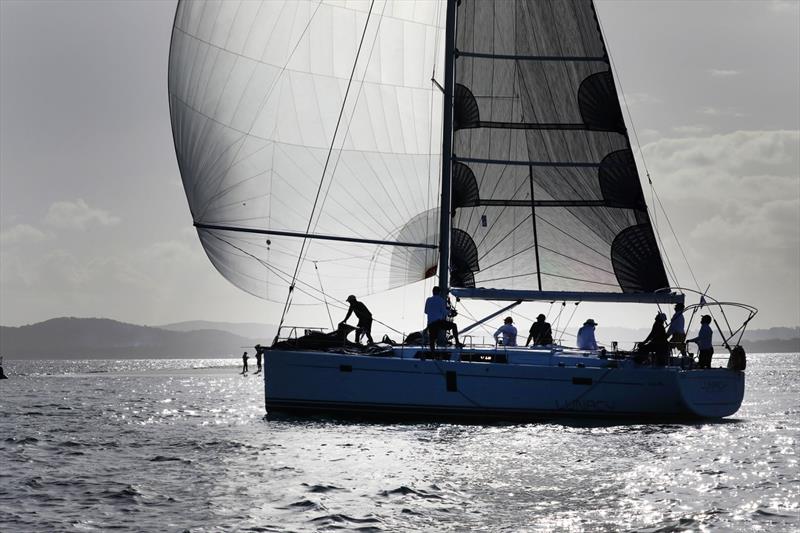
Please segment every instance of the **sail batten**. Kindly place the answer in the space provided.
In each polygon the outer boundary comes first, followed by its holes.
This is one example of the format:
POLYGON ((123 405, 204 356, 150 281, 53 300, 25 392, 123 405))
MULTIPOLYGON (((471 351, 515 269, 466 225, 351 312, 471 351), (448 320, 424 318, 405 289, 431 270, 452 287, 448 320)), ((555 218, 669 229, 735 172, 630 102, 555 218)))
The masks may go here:
POLYGON ((595 57, 589 56, 561 56, 531 55, 507 54, 498 54, 474 52, 459 50, 455 53, 462 57, 482 58, 503 60, 522 61, 540 61, 571 62, 602 62, 608 64, 608 59, 604 56, 599 56, 595 57))
POLYGON ((630 294, 611 292, 565 291, 535 291, 492 289, 479 289, 453 288, 451 292, 459 298, 499 301, 560 301, 593 302, 642 303, 653 303, 668 304, 683 303, 686 295, 669 292, 637 293, 630 294))

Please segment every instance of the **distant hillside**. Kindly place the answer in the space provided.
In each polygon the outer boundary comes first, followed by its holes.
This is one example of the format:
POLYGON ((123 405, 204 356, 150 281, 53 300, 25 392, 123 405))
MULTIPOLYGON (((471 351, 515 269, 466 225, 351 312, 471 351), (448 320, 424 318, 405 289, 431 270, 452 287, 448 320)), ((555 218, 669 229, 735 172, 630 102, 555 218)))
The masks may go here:
POLYGON ((225 357, 237 356, 257 342, 264 342, 264 337, 258 340, 236 335, 226 331, 210 330, 189 331, 183 332, 129 324, 107 319, 83 318, 58 318, 35 324, 19 327, 0 326, 0 355, 10 359, 64 359, 87 358, 158 358, 225 357))
POLYGON ((742 345, 748 353, 785 353, 789 352, 800 353, 800 338, 792 339, 770 339, 755 341, 742 340, 742 345))
POLYGON ((223 331, 246 338, 254 339, 258 338, 265 339, 273 339, 278 326, 268 324, 256 323, 236 323, 203 321, 188 321, 164 325, 154 326, 158 328, 173 331, 187 332, 189 331, 212 330, 223 331))
MULTIPOLYGON (((237 357, 245 350, 252 352, 255 343, 269 344, 274 334, 274 326, 258 324, 243 324, 196 321, 157 327, 138 326, 107 319, 87 318, 58 318, 39 323, 18 327, 0 327, 0 355, 10 359, 144 358, 237 357)), ((800 352, 800 331, 796 328, 774 328, 767 330, 755 330, 746 334, 742 343, 748 353, 800 352)), ((635 341, 643 340, 648 331, 608 327, 600 325, 596 337, 602 343, 618 340, 622 349, 629 349, 635 341)), ((564 336, 565 343, 570 344, 570 336, 564 336)))

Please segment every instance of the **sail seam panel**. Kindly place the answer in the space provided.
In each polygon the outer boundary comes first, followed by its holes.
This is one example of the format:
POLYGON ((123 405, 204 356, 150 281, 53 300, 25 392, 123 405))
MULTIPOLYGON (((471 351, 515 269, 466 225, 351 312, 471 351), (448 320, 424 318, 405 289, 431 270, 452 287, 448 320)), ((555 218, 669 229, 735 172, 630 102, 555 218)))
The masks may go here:
MULTIPOLYGON (((188 109, 201 116, 218 125, 246 136, 272 143, 280 145, 291 146, 316 150, 325 150, 328 148, 321 146, 311 146, 285 141, 273 139, 244 131, 235 127, 220 121, 212 117, 193 107, 187 102, 174 93, 169 96, 174 98, 188 109)), ((439 152, 395 152, 382 150, 355 148, 343 148, 338 151, 344 152, 381 154, 403 156, 435 156, 440 155, 439 152)))
MULTIPOLYGON (((601 267, 574 257, 572 257, 561 252, 539 244, 539 248, 560 256, 570 260, 601 271, 608 274, 614 275, 614 272, 605 269, 601 267)), ((531 245, 515 252, 511 255, 487 266, 484 266, 481 270, 482 272, 486 272, 513 257, 526 252, 534 248, 533 243, 531 245)))
MULTIPOLYGON (((603 282, 560 275, 542 271, 540 275, 580 282, 618 288, 618 284, 611 284, 603 282)), ((536 275, 536 271, 535 271, 525 273, 488 279, 479 281, 482 283, 486 283, 526 277, 533 277, 536 275)))
MULTIPOLYGON (((283 72, 287 72, 301 74, 340 81, 347 81, 348 78, 333 75, 290 68, 250 57, 219 46, 176 28, 189 38, 196 40, 205 44, 209 47, 225 53, 240 57, 245 60, 277 69, 283 72)), ((411 85, 386 82, 381 82, 364 79, 361 81, 368 85, 392 87, 433 92, 433 89, 425 85, 411 85)))

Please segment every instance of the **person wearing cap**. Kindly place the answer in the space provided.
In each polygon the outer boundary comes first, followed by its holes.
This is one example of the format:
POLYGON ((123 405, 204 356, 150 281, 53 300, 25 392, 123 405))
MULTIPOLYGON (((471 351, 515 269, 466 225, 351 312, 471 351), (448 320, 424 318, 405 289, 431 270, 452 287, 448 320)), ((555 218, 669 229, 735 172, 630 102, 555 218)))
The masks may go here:
POLYGON ((674 313, 667 330, 666 333, 672 346, 678 349, 682 356, 686 356, 686 348, 685 341, 686 337, 685 328, 685 323, 683 314, 684 310, 684 304, 678 302, 674 307, 674 313))
POLYGON ((579 350, 597 350, 598 346, 595 337, 595 328, 598 324, 592 319, 588 319, 579 330, 577 336, 577 345, 579 350))
POLYGON ((525 346, 527 347, 533 340, 533 346, 542 345, 549 345, 553 344, 553 341, 551 325, 545 321, 546 317, 544 314, 538 314, 536 322, 532 324, 525 346))
POLYGON ((651 331, 645 340, 639 344, 638 352, 642 355, 653 353, 655 354, 655 362, 658 366, 662 366, 666 365, 670 349, 664 325, 667 319, 666 314, 659 312, 656 316, 651 331))
POLYGON ((432 295, 426 299, 424 311, 427 317, 427 327, 430 346, 430 351, 434 353, 437 338, 440 331, 452 331, 457 349, 463 347, 458 338, 458 329, 455 323, 447 320, 452 311, 448 310, 448 305, 438 286, 432 287, 432 295))
POLYGON ((372 315, 364 303, 358 301, 354 295, 349 295, 346 300, 350 305, 347 313, 340 325, 346 323, 351 314, 355 314, 358 320, 355 338, 355 342, 359 344, 362 335, 366 335, 369 344, 374 344, 371 334, 372 319, 372 315))
POLYGON ((711 320, 711 315, 703 315, 701 318, 701 325, 697 337, 688 340, 685 342, 695 342, 698 346, 699 352, 698 357, 699 361, 698 368, 711 368, 712 357, 714 352, 712 342, 713 332, 710 326, 711 320))
POLYGON ((509 316, 504 319, 504 324, 494 333, 495 344, 499 343, 498 337, 502 334, 502 344, 505 346, 517 346, 517 329, 513 324, 513 318, 509 316))

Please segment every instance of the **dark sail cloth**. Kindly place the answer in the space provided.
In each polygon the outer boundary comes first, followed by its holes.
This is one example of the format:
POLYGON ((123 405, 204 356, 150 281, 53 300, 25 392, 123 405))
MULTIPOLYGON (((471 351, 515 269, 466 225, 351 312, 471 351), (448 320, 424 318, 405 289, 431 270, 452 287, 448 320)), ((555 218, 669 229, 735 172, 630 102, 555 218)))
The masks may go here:
POLYGON ((551 325, 546 322, 534 322, 530 329, 530 337, 534 345, 548 345, 553 344, 551 325))
POLYGON ((655 353, 655 362, 658 366, 662 366, 666 365, 669 354, 670 348, 666 332, 664 328, 663 321, 656 321, 653 325, 651 331, 647 337, 639 346, 638 352, 642 356, 649 353, 655 353))

